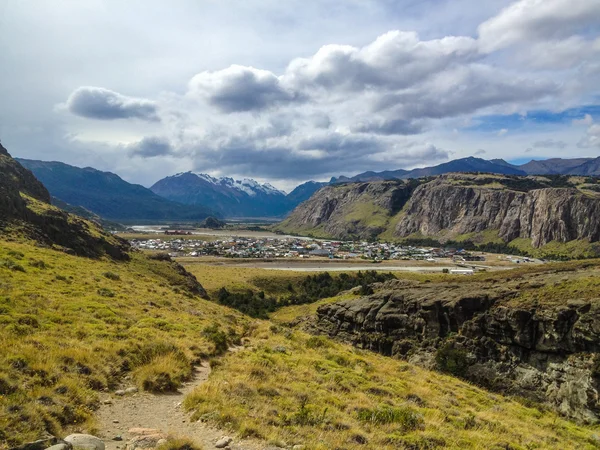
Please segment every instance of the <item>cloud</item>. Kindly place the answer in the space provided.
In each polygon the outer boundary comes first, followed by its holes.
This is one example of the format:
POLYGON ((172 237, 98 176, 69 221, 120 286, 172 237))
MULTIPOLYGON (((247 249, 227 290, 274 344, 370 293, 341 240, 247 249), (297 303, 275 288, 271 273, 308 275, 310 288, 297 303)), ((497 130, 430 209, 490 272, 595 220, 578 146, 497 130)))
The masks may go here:
POLYGON ((517 44, 523 43, 527 44, 533 41, 554 40, 570 36, 579 30, 583 30, 590 25, 597 24, 600 13, 600 3, 592 0, 521 0, 513 3, 504 9, 497 15, 484 22, 478 27, 479 41, 481 50, 488 53, 517 44))
POLYGON ((337 175, 341 172, 363 171, 365 166, 377 170, 386 170, 391 166, 398 167, 420 165, 433 161, 448 160, 448 152, 427 142, 411 141, 395 142, 387 137, 355 134, 346 134, 333 131, 322 131, 306 137, 294 136, 281 137, 275 140, 262 141, 249 139, 247 133, 207 136, 189 145, 185 155, 190 155, 195 169, 203 171, 213 171, 225 174, 244 174, 255 177, 300 180, 311 178, 337 175))
POLYGON ((534 148, 548 148, 563 149, 567 147, 568 145, 566 142, 558 140, 551 139, 547 139, 545 140, 537 141, 532 144, 533 149, 534 148))
POLYGON ((282 78, 283 82, 297 89, 317 88, 341 91, 360 91, 374 87, 378 88, 399 89, 408 87, 455 64, 468 62, 478 58, 476 41, 470 37, 460 36, 451 36, 440 39, 421 41, 417 33, 394 30, 380 36, 372 43, 361 48, 347 45, 325 45, 311 57, 294 59, 288 66, 282 78))
POLYGON ((146 137, 135 143, 128 145, 127 149, 130 156, 139 156, 145 158, 150 158, 169 155, 173 153, 173 148, 167 139, 163 137, 146 137))
POLYGON ((478 149, 474 154, 476 156, 485 155, 487 153, 486 150, 482 149, 478 149))
POLYGON ((198 96, 206 98, 210 104, 225 113, 253 111, 261 111, 278 105, 301 101, 301 96, 284 88, 281 84, 279 78, 269 71, 237 65, 233 65, 228 68, 213 72, 207 71, 199 73, 192 78, 188 86, 188 94, 192 96, 198 96))
POLYGON ((557 91, 558 87, 554 82, 547 80, 533 80, 481 64, 475 65, 459 66, 439 74, 412 89, 380 96, 374 103, 373 109, 379 112, 392 107, 395 115, 404 118, 431 118, 438 119, 457 116, 476 112, 481 109, 488 107, 539 100, 557 91))
POLYGON ((573 125, 590 125, 593 123, 593 119, 591 115, 589 114, 585 114, 585 116, 581 119, 573 119, 572 122, 573 125))
POLYGON ((500 129, 497 133, 496 132, 497 136, 501 137, 506 135, 507 133, 508 135, 508 129, 504 128, 502 129, 500 129))
POLYGON ((105 120, 128 119, 134 118, 142 120, 154 122, 159 121, 155 102, 145 99, 129 97, 104 88, 96 87, 82 86, 73 91, 67 100, 66 105, 67 109, 72 113, 79 116, 91 119, 105 120))
POLYGON ((577 145, 580 148, 587 148, 600 147, 600 124, 594 124, 588 128, 586 136, 579 141, 577 145))
POLYGON ((386 135, 412 135, 421 133, 423 130, 423 126, 413 121, 401 119, 387 119, 389 120, 371 121, 357 124, 356 126, 352 127, 352 131, 362 133, 370 133, 386 135))

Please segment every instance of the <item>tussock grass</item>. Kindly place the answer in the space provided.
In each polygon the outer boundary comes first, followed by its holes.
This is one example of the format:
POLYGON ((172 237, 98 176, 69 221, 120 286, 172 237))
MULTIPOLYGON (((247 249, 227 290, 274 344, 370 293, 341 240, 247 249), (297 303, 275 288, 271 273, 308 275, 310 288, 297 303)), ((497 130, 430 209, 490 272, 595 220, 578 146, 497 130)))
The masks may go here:
MULTIPOLYGON (((510 448, 515 449, 591 449, 598 448, 597 429, 575 425, 551 412, 528 407, 515 401, 481 389, 453 377, 419 368, 413 365, 263 321, 251 336, 251 349, 224 356, 207 381, 186 398, 185 406, 193 412, 193 417, 243 434, 256 432, 264 439, 282 446, 302 444, 311 449, 427 449, 431 448, 470 449, 510 448)), ((285 308, 276 314, 286 315, 285 308)))
POLYGON ((230 345, 243 334, 248 319, 233 310, 202 299, 190 293, 184 277, 168 262, 152 260, 139 253, 132 253, 130 262, 117 262, 107 259, 95 260, 71 255, 25 242, 0 240, 0 261, 12 260, 23 267, 25 272, 0 263, 0 448, 35 440, 45 431, 59 436, 71 431, 84 431, 92 429, 94 412, 98 405, 98 390, 115 389, 118 381, 130 372, 139 386, 149 390, 173 390, 190 376, 192 365, 215 354, 217 343, 202 332, 207 328, 215 327, 225 332, 225 345, 230 345))

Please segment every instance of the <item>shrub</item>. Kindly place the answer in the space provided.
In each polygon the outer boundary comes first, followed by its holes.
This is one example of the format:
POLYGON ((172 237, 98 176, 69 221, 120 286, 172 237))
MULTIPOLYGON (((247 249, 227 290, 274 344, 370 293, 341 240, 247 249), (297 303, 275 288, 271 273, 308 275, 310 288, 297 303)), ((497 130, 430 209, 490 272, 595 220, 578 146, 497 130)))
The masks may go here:
POLYGON ((394 423, 400 425, 403 431, 412 431, 424 427, 424 420, 421 414, 420 414, 409 407, 397 407, 381 406, 374 409, 363 408, 359 410, 357 414, 360 421, 377 425, 388 424, 394 423))
POLYGON ((46 263, 42 260, 37 260, 29 263, 30 266, 33 267, 41 269, 45 269, 48 267, 46 263))
POLYGON ((169 438, 166 443, 162 444, 163 445, 158 446, 156 450, 202 450, 203 448, 202 446, 186 438, 174 438, 176 439, 169 438))
POLYGON ((118 274, 108 271, 109 272, 104 272, 103 275, 106 278, 111 280, 118 281, 120 280, 120 276, 118 274))
POLYGON ((214 355, 221 354, 227 351, 229 347, 228 338, 227 334, 221 330, 218 324, 214 324, 204 328, 202 333, 205 338, 211 342, 214 346, 214 355))
POLYGON ((466 373, 468 366, 468 358, 466 350, 454 347, 453 343, 449 342, 438 349, 435 356, 437 366, 440 371, 451 374, 455 376, 463 377, 466 373))
POLYGON ((155 357, 150 363, 140 367, 134 371, 134 377, 141 388, 146 391, 155 392, 171 392, 175 391, 181 386, 182 382, 189 378, 191 374, 191 365, 186 358, 181 358, 180 353, 170 353, 168 354, 155 357))
POLYGON ((331 347, 332 344, 329 341, 326 337, 322 336, 311 336, 306 342, 306 347, 314 349, 319 348, 324 348, 331 347))
POLYGON ((115 293, 109 289, 105 288, 99 288, 97 292, 100 296, 107 297, 114 297, 115 295, 115 293))

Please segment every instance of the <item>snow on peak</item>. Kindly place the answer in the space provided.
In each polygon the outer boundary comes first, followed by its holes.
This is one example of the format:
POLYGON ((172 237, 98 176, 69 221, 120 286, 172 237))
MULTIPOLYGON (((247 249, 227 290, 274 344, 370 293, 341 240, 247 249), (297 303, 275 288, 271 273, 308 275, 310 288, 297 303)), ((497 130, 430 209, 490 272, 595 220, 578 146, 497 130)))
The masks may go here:
POLYGON ((212 184, 225 186, 243 192, 252 197, 256 196, 260 192, 270 195, 286 195, 286 193, 277 189, 269 183, 262 184, 253 179, 248 178, 244 178, 241 180, 236 180, 230 177, 224 177, 216 178, 204 173, 194 172, 187 172, 174 175, 175 178, 187 174, 192 174, 205 181, 212 184))

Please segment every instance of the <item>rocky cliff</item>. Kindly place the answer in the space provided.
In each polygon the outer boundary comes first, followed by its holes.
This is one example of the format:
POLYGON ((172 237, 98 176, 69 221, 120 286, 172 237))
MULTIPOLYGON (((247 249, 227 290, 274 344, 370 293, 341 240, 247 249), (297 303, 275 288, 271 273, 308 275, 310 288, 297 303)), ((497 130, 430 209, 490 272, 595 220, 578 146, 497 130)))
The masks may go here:
POLYGON ((288 233, 304 234, 341 239, 362 239, 373 238, 385 230, 391 217, 403 208, 405 204, 409 199, 415 183, 397 180, 390 181, 367 183, 352 183, 340 185, 332 185, 322 188, 307 201, 298 206, 285 221, 275 229, 288 233))
POLYGON ((497 391, 528 398, 547 405, 572 418, 595 423, 600 417, 600 373, 599 369, 600 333, 600 302, 586 294, 575 295, 570 299, 552 302, 542 286, 557 285, 566 288, 598 275, 598 269, 578 273, 579 280, 565 281, 566 274, 550 272, 521 277, 473 282, 423 283, 394 281, 386 283, 374 295, 322 306, 318 309, 316 324, 318 331, 351 343, 359 347, 406 359, 430 368, 436 367, 497 391))
POLYGON ((452 237, 465 234, 482 232, 493 229, 505 243, 518 238, 530 238, 532 246, 537 248, 552 241, 565 242, 580 239, 586 239, 594 242, 600 240, 600 197, 583 193, 575 187, 557 188, 536 188, 523 192, 508 188, 502 189, 491 187, 454 184, 458 177, 445 175, 418 187, 414 192, 404 210, 404 214, 395 226, 394 236, 405 237, 415 233, 435 237, 443 236, 452 237))
POLYGON ((352 183, 325 187, 300 206, 277 228, 281 231, 344 239, 353 237, 362 238, 374 237, 385 233, 385 238, 428 237, 443 241, 457 239, 465 239, 465 235, 484 233, 506 243, 519 239, 529 240, 531 247, 538 248, 552 242, 563 243, 576 240, 595 242, 600 239, 600 187, 596 180, 583 180, 563 176, 527 177, 485 174, 448 174, 442 176, 417 180, 352 183))

